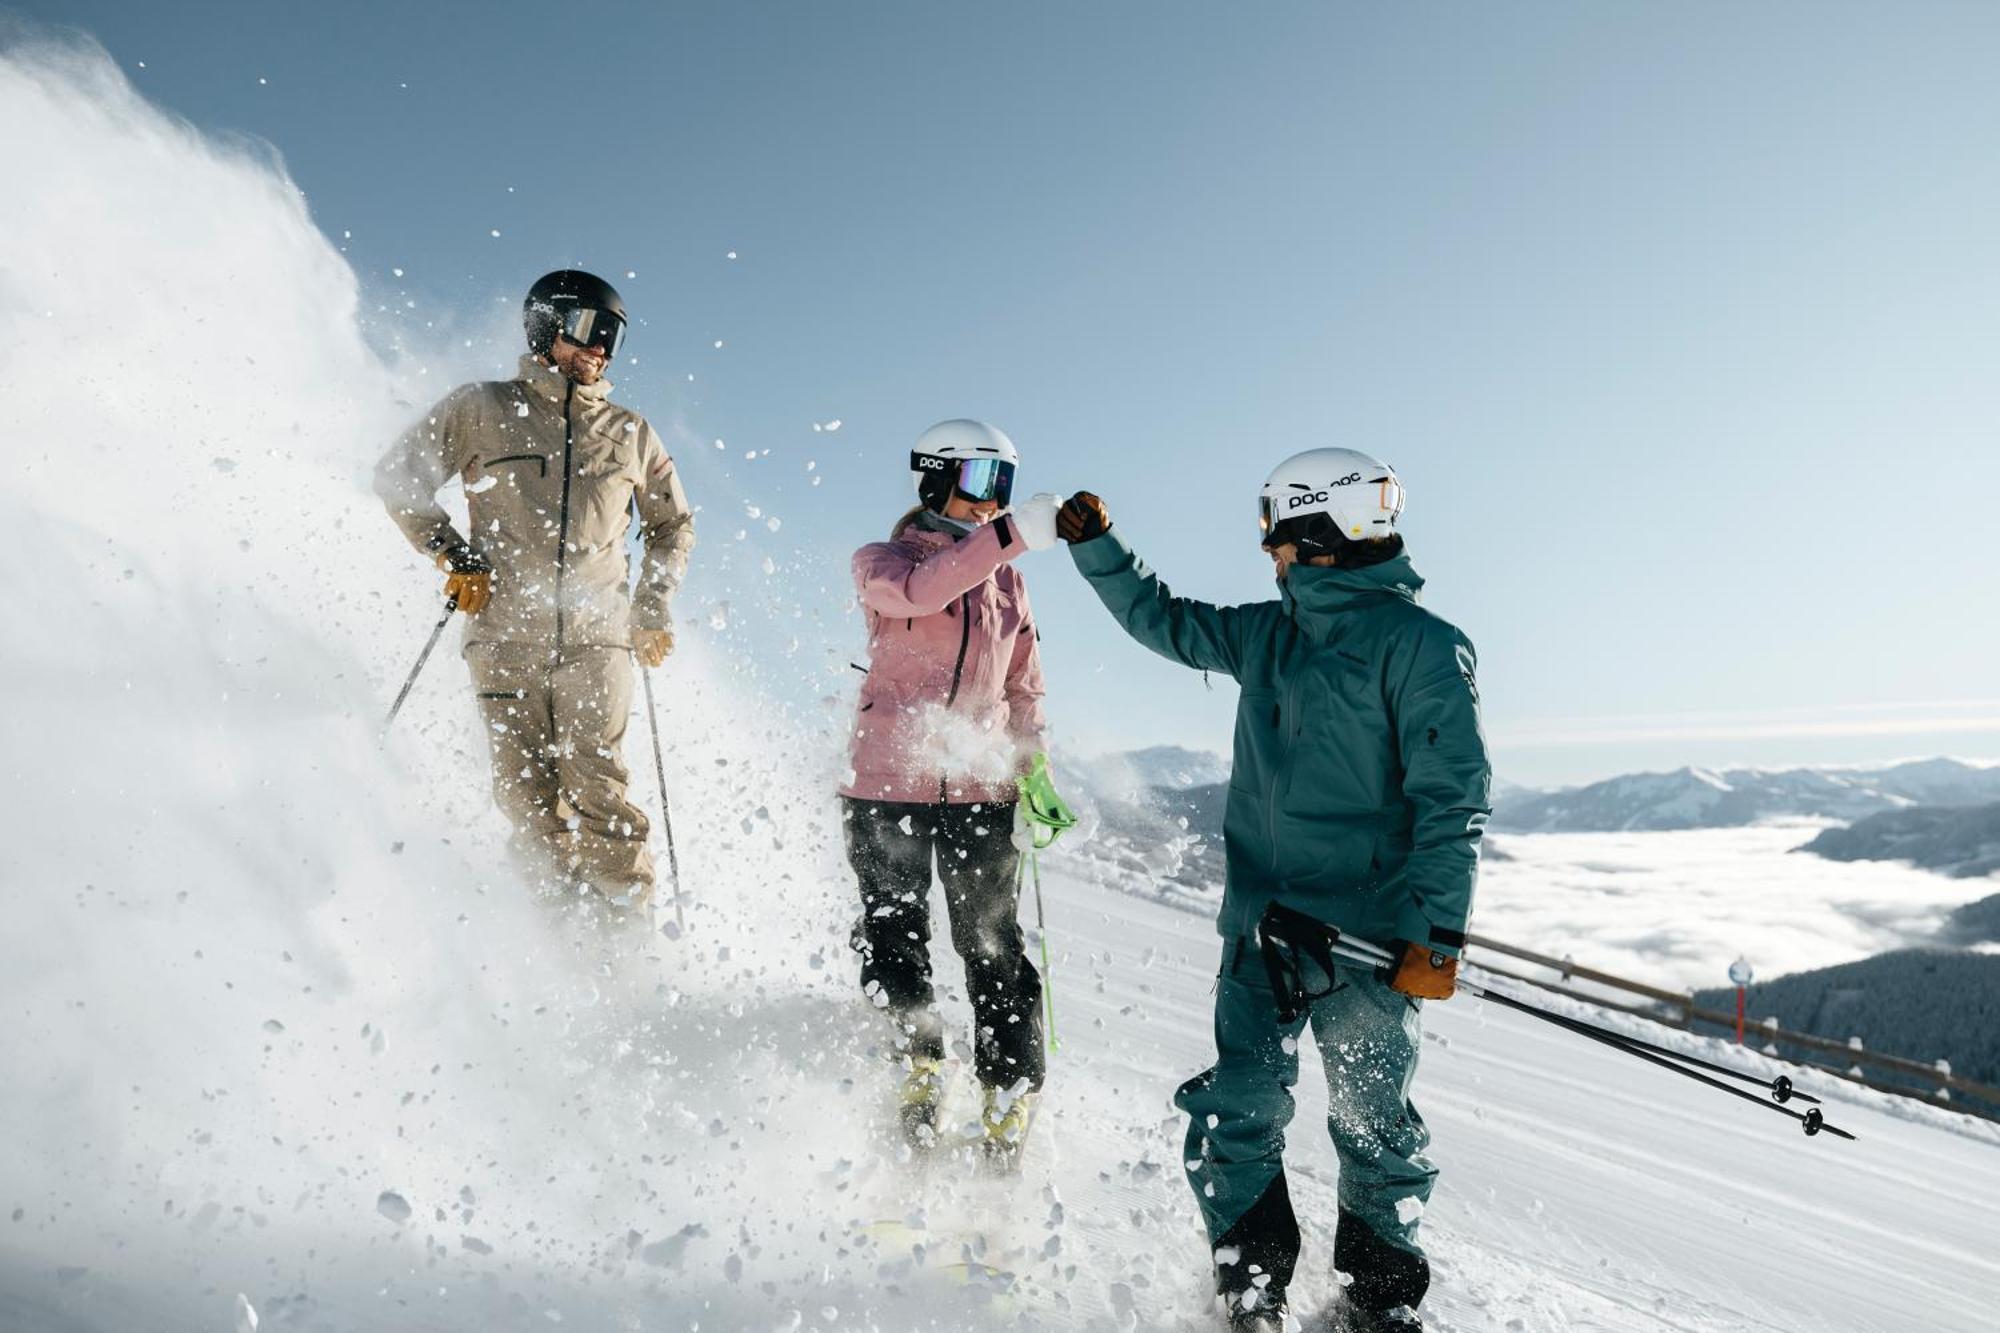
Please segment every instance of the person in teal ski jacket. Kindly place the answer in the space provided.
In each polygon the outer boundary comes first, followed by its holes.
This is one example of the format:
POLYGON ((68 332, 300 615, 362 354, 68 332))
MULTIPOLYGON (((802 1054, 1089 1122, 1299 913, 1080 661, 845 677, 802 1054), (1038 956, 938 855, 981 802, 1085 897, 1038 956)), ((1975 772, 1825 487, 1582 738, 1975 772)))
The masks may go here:
POLYGON ((1341 1163, 1334 1263, 1345 1284, 1333 1326, 1359 1333, 1419 1329, 1429 1271, 1417 1230, 1438 1171, 1425 1153, 1430 1137, 1410 1097, 1424 1000, 1450 998, 1472 908, 1481 836, 1490 813, 1491 767, 1479 717, 1475 650, 1463 632, 1417 604, 1422 585, 1395 530, 1404 494, 1392 468, 1358 451, 1318 448, 1285 461, 1269 476, 1259 500, 1264 547, 1277 569, 1278 599, 1224 608, 1174 596, 1113 528, 1104 502, 1084 491, 1065 502, 1057 524, 1078 569, 1131 637, 1174 662, 1235 678, 1240 688, 1225 817, 1225 892, 1217 924, 1224 943, 1215 1006, 1216 1065, 1182 1085, 1175 1100, 1190 1117, 1185 1160, 1212 1243, 1219 1303, 1233 1331, 1282 1330, 1301 1239, 1281 1159, 1297 1073, 1297 1039, 1310 1021, 1330 1086, 1329 1130, 1341 1163), (1331 956, 1332 931, 1385 945, 1400 959, 1393 971, 1357 966, 1331 956))

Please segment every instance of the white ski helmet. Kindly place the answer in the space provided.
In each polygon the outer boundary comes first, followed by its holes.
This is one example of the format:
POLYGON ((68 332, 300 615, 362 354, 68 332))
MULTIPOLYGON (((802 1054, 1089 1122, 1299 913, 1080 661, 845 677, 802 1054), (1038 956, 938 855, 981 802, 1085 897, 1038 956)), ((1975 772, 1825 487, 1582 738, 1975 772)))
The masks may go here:
POLYGON ((1019 462, 1018 450, 1004 432, 984 422, 967 419, 953 419, 937 423, 921 434, 911 453, 910 464, 914 487, 926 507, 941 513, 954 493, 974 501, 994 499, 1004 508, 1010 501, 1013 478, 1019 462))
POLYGON ((1364 541, 1392 536, 1404 505, 1405 493, 1392 467, 1369 455, 1345 448, 1321 448, 1300 453, 1284 461, 1269 474, 1259 496, 1259 516, 1263 542, 1266 546, 1292 541, 1308 554, 1327 554, 1346 541, 1364 541))

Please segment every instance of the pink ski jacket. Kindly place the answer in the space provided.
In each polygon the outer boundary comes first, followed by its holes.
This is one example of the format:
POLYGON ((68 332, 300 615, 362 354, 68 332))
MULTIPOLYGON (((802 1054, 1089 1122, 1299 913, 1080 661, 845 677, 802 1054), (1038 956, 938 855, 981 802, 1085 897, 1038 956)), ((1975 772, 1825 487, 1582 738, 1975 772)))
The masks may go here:
POLYGON ((861 547, 851 565, 868 626, 870 666, 860 694, 851 750, 852 780, 840 789, 845 796, 884 802, 961 804, 1014 801, 1014 778, 1044 744, 1043 681, 1035 626, 1024 581, 1009 562, 1027 548, 1010 520, 1004 514, 960 539, 910 520, 890 540, 861 547))

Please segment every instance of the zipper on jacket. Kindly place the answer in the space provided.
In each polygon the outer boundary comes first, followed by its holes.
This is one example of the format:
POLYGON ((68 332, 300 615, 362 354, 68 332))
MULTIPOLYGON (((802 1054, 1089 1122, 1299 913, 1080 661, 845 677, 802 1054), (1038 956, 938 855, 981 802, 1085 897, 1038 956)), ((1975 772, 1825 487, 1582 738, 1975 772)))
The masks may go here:
MULTIPOLYGON (((1273 728, 1278 731, 1279 753, 1267 797, 1267 838, 1270 849, 1270 871, 1274 876, 1281 862, 1277 835, 1281 777, 1289 778, 1286 766, 1291 756, 1291 736, 1297 729, 1296 698, 1296 676, 1287 682, 1283 706, 1292 709, 1292 724, 1289 732, 1283 725, 1280 703, 1274 702, 1272 713, 1273 728)), ((1291 623, 1291 634, 1284 648, 1277 651, 1275 657, 1280 670, 1284 668, 1286 651, 1296 643, 1297 624, 1294 619, 1291 623)))
POLYGON ((951 707, 961 687, 961 678, 969 644, 970 623, 969 592, 961 595, 961 639, 954 667, 952 681, 945 707, 951 707))
POLYGON ((564 628, 564 585, 570 500, 573 433, 572 407, 575 382, 570 380, 566 387, 564 410, 565 431, 562 486, 560 495, 555 587, 556 615, 555 655, 559 661, 562 656, 564 628))
MULTIPOLYGON (((961 595, 960 611, 961 627, 961 639, 954 667, 952 681, 945 705, 948 710, 952 706, 961 687, 962 673, 969 644, 970 622, 969 592, 961 595)), ((947 803, 947 777, 941 773, 939 804, 947 803)))

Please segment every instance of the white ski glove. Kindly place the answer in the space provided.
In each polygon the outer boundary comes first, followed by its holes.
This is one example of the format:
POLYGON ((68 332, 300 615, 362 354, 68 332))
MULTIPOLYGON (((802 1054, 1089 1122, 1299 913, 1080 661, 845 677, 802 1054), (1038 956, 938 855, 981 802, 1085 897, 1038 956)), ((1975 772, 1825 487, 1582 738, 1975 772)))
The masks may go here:
POLYGON ((1060 496, 1049 493, 1038 493, 1011 511, 1011 518, 1029 550, 1036 551, 1049 548, 1057 542, 1056 515, 1063 502, 1060 496))

